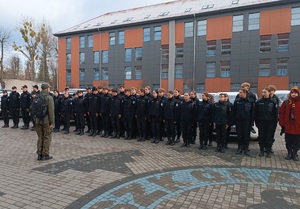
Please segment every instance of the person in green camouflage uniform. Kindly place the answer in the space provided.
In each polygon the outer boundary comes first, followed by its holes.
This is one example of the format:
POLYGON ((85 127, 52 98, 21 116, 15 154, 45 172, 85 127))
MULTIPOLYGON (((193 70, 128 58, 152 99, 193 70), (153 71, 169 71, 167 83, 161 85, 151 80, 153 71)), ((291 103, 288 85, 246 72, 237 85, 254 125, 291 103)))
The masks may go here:
POLYGON ((50 86, 47 84, 42 84, 41 87, 42 88, 41 95, 45 96, 46 103, 47 107, 47 114, 44 119, 35 118, 35 122, 36 130, 38 136, 37 147, 37 152, 38 156, 37 160, 48 160, 53 158, 49 155, 49 148, 51 143, 52 135, 51 131, 53 127, 54 121, 54 104, 53 97, 49 94, 50 90, 50 86))

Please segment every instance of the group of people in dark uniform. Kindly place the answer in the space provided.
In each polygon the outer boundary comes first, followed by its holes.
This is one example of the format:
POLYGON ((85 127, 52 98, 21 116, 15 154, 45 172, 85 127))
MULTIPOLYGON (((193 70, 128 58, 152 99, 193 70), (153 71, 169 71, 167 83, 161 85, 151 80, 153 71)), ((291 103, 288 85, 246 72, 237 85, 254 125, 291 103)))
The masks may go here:
MULTIPOLYGON (((148 140, 156 144, 163 141, 163 136, 167 138, 167 145, 174 145, 183 139, 182 147, 188 147, 196 143, 197 133, 199 127, 199 149, 206 150, 212 143, 213 130, 215 130, 217 145, 216 152, 223 153, 227 146, 232 125, 236 126, 238 146, 236 154, 242 154, 249 155, 249 147, 250 133, 255 121, 259 131, 260 156, 271 157, 274 134, 277 126, 279 110, 279 100, 274 93, 277 89, 271 85, 262 90, 262 97, 258 101, 255 95, 249 91, 250 83, 243 83, 233 104, 226 93, 219 93, 219 100, 215 102, 213 95, 203 91, 201 100, 197 98, 197 93, 193 91, 182 96, 178 90, 165 92, 162 88, 151 91, 149 86, 139 89, 134 88, 126 89, 121 85, 118 90, 100 86, 86 89, 86 95, 81 90, 70 96, 68 87, 62 95, 56 89, 53 93, 55 116, 55 122, 53 132, 63 131, 65 135, 70 133, 70 120, 74 118, 76 126, 74 131, 76 135, 87 135, 93 137, 99 135, 105 138, 122 138, 126 140, 135 139, 140 142, 148 140)), ((33 91, 30 95, 27 91, 27 86, 23 86, 21 95, 13 89, 9 96, 4 94, 1 105, 4 122, 3 128, 8 127, 8 120, 5 114, 10 110, 14 124, 13 128, 18 128, 19 109, 21 109, 24 125, 21 129, 28 129, 30 120, 30 98, 39 92, 33 91)), ((293 154, 294 158, 298 161, 297 155, 293 154)))

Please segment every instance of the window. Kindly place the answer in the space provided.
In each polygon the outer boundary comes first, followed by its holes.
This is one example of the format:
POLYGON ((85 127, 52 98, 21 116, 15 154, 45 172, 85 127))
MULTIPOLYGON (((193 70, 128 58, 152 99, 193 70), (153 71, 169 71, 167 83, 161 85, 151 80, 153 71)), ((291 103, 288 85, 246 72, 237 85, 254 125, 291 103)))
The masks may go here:
POLYGON ((292 26, 300 25, 300 7, 295 7, 297 8, 292 8, 292 12, 291 23, 292 26))
POLYGON ((260 27, 260 13, 251 13, 253 14, 249 14, 249 21, 248 30, 258 30, 260 27))
POLYGON ((137 80, 141 80, 142 76, 142 66, 135 66, 135 79, 137 80))
POLYGON ((300 86, 300 82, 292 82, 288 85, 290 85, 290 89, 296 86, 300 87, 298 86, 300 86))
POLYGON ((130 48, 126 49, 125 50, 125 62, 131 62, 132 60, 132 49, 130 48))
POLYGON ((109 44, 111 45, 115 45, 115 32, 110 32, 109 35, 109 44))
POLYGON ((209 4, 211 5, 206 5, 202 6, 202 9, 209 9, 214 7, 214 4, 209 4))
POLYGON ((108 67, 102 67, 102 80, 108 80, 108 67))
POLYGON ((283 52, 288 51, 289 47, 289 34, 278 34, 278 40, 277 51, 279 52, 283 52))
POLYGON ((80 72, 80 81, 84 81, 85 79, 85 69, 82 69, 81 67, 80 72))
POLYGON ((216 62, 207 62, 206 65, 206 77, 208 78, 212 78, 216 77, 216 62))
POLYGON ((90 35, 88 37, 88 47, 93 47, 93 37, 94 36, 90 35))
POLYGON ((279 76, 287 76, 288 74, 288 58, 278 58, 277 60, 276 75, 279 76))
POLYGON ((193 22, 187 22, 183 25, 185 25, 185 35, 183 36, 188 37, 193 37, 193 22))
POLYGON ((81 52, 80 55, 80 64, 84 64, 85 62, 85 53, 81 52))
POLYGON ((207 41, 207 55, 208 57, 215 56, 216 56, 216 42, 215 40, 213 41, 207 41))
POLYGON ((82 36, 80 38, 80 48, 85 48, 85 38, 86 37, 82 36))
POLYGON ((66 49, 69 50, 71 49, 71 38, 66 38, 66 49))
POLYGON ((98 51, 94 52, 93 51, 94 57, 94 64, 99 64, 100 62, 100 52, 98 51))
POLYGON ((230 61, 223 61, 219 64, 221 65, 220 70, 220 77, 230 77, 230 61))
POLYGON ((150 28, 145 28, 142 30, 144 31, 143 34, 144 32, 143 37, 144 42, 149 42, 150 40, 150 28))
POLYGON ((169 46, 167 45, 163 45, 162 48, 162 59, 164 59, 165 60, 169 58, 169 46))
POLYGON ((183 78, 183 64, 176 64, 175 67, 175 78, 183 78))
POLYGON ((71 82, 71 71, 72 70, 68 69, 66 71, 66 82, 71 82))
POLYGON ((199 84, 199 82, 196 86, 196 92, 204 92, 205 90, 205 84, 199 84))
POLYGON ((164 64, 162 65, 161 66, 161 79, 168 79, 168 64, 164 64))
POLYGON ((100 72, 99 68, 95 68, 93 69, 94 71, 94 80, 100 80, 100 72))
POLYGON ((132 78, 131 74, 132 72, 132 68, 130 66, 126 66, 128 67, 125 67, 125 79, 127 80, 131 80, 132 78))
POLYGON ((263 36, 260 36, 260 53, 264 53, 271 52, 271 35, 267 35, 263 36))
POLYGON ((143 60, 142 59, 142 48, 136 48, 135 51, 135 61, 143 60))
POLYGON ((161 30, 161 26, 157 26, 155 27, 154 28, 154 40, 161 40, 162 31, 161 30))
POLYGON ((183 58, 183 44, 176 44, 176 58, 183 58))
POLYGON ((123 31, 119 31, 119 41, 118 39, 119 43, 120 44, 124 44, 125 42, 125 32, 123 31))
POLYGON ((259 76, 270 76, 270 68, 271 60, 269 59, 262 59, 260 60, 259 69, 259 76))
POLYGON ((230 55, 231 53, 231 39, 225 39, 227 40, 222 40, 222 44, 221 53, 223 55, 230 55))
POLYGON ((72 54, 68 53, 66 55, 66 65, 71 65, 71 55, 72 54))
POLYGON ((238 32, 243 31, 243 17, 245 16, 241 15, 235 15, 237 16, 233 16, 233 32, 238 32))
POLYGON ((108 51, 102 51, 102 63, 108 63, 108 51))
POLYGON ((208 20, 200 20, 202 21, 198 21, 198 36, 205 36, 206 35, 207 21, 208 20))
POLYGON ((158 15, 159 17, 166 16, 170 13, 168 12, 163 12, 158 15))

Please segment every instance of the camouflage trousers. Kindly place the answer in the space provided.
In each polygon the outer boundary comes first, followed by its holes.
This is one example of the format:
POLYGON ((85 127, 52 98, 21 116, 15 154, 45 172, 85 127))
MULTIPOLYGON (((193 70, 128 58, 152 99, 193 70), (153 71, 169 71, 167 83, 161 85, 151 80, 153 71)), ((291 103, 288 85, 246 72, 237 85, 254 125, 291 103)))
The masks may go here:
POLYGON ((37 147, 37 154, 40 155, 45 155, 43 156, 49 155, 49 150, 51 142, 52 136, 52 131, 49 127, 49 124, 41 124, 37 123, 36 126, 36 131, 38 136, 37 147))

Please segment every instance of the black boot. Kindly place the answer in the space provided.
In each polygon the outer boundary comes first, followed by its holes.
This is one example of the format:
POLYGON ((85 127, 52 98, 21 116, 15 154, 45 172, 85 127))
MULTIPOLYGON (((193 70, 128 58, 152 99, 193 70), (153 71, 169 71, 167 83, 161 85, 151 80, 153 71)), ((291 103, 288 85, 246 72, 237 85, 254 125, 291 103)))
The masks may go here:
POLYGON ((81 129, 80 135, 84 135, 84 129, 81 129))
POLYGON ((180 141, 180 136, 177 136, 175 143, 179 143, 180 141))
POLYGON ((293 149, 292 155, 292 159, 295 161, 299 161, 298 155, 297 154, 298 150, 293 149))
POLYGON ((153 139, 151 142, 151 143, 155 143, 156 139, 154 136, 153 139))
POLYGON ((236 154, 238 155, 242 154, 242 149, 240 145, 238 145, 238 150, 237 148, 236 154))
POLYGON ((288 153, 286 157, 284 158, 287 160, 291 160, 293 158, 292 153, 292 149, 290 148, 286 149, 288 150, 288 153))
POLYGON ((89 132, 88 136, 93 136, 95 132, 95 130, 93 130, 89 132))
POLYGON ((260 150, 260 154, 257 156, 262 157, 264 156, 264 149, 261 148, 260 150))
POLYGON ((109 138, 117 138, 117 133, 115 132, 113 132, 112 136, 109 138))
POLYGON ((244 155, 245 155, 249 156, 250 155, 249 151, 249 147, 246 146, 244 150, 244 155))
POLYGON ((166 145, 170 145, 171 143, 171 139, 169 137, 168 140, 166 144, 166 145))
POLYGON ((173 146, 175 145, 175 141, 173 137, 171 139, 170 145, 173 146))

